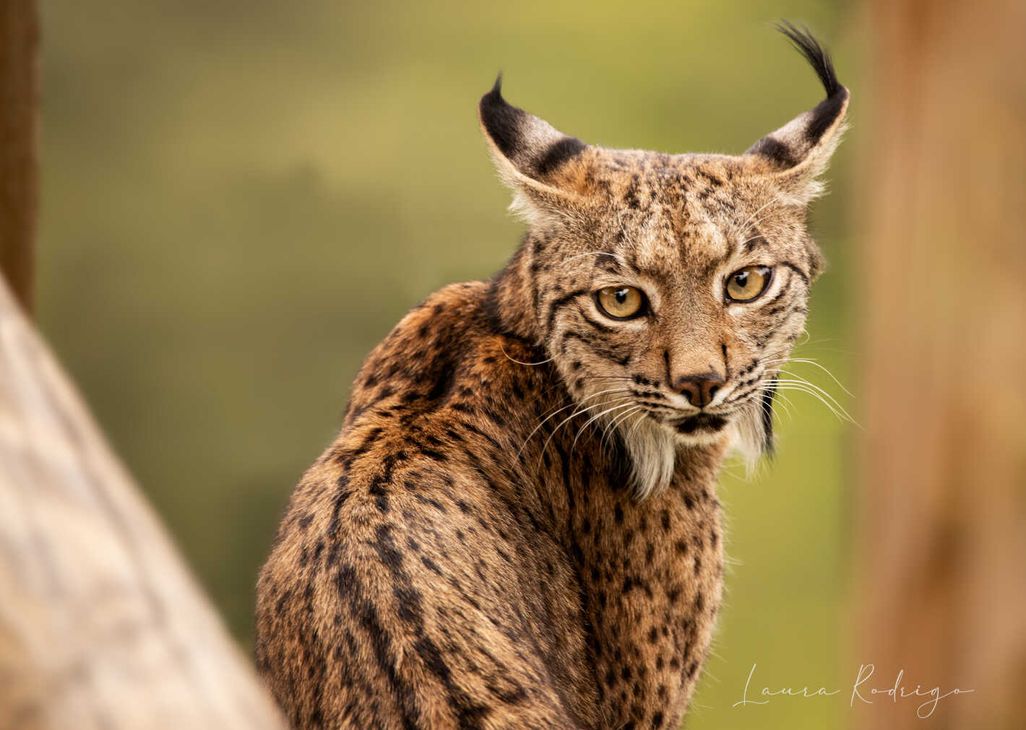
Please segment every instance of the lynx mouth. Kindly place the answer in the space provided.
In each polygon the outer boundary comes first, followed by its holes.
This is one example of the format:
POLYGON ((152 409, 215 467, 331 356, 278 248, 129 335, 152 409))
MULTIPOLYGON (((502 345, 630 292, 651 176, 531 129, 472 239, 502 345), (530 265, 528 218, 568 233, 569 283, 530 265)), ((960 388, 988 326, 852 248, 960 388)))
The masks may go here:
POLYGON ((682 420, 675 425, 677 432, 683 434, 692 434, 700 432, 714 433, 724 428, 727 424, 727 419, 722 416, 704 413, 700 413, 693 416, 688 417, 682 420))

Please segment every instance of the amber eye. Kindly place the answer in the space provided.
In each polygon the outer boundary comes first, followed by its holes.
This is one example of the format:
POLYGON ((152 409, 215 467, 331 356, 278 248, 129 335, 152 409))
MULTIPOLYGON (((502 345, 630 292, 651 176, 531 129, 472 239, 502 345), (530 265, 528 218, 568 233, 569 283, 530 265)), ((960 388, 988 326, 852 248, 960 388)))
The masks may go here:
POLYGON ((772 277, 772 268, 765 266, 749 266, 734 272, 727 277, 725 289, 726 300, 733 302, 751 302, 762 294, 767 289, 772 277))
POLYGON ((600 310, 607 316, 611 318, 621 320, 633 318, 645 313, 646 305, 646 297, 639 289, 628 286, 614 286, 601 288, 595 294, 596 302, 600 310))

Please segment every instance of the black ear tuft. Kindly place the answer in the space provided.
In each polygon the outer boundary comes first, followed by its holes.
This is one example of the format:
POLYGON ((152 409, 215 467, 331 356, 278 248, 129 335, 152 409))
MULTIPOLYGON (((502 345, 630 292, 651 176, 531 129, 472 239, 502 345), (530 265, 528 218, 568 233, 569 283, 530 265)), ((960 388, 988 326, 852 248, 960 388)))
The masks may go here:
POLYGON ((773 378, 765 387, 762 392, 760 402, 763 437, 762 451, 764 456, 772 458, 775 451, 775 447, 773 427, 773 404, 777 388, 776 378, 773 378))
MULTIPOLYGON (((849 92, 838 80, 829 54, 807 28, 800 28, 789 22, 783 21, 776 27, 803 56, 814 69, 828 96, 812 109, 794 118, 791 122, 759 140, 748 152, 768 160, 781 171, 802 166, 810 180, 823 171, 843 131, 843 117, 848 104, 849 92)), ((818 188, 814 186, 807 189, 813 192, 818 188)))
POLYGON ((525 112, 508 104, 502 96, 502 75, 500 71, 491 90, 481 98, 479 105, 480 118, 488 134, 502 153, 508 157, 513 157, 518 147, 522 128, 527 116, 525 112))
POLYGON ((777 26, 778 30, 788 38, 792 44, 812 66, 824 87, 827 97, 812 110, 812 117, 807 126, 806 135, 811 143, 817 141, 836 119, 848 97, 847 89, 839 83, 831 58, 825 49, 806 27, 800 28, 787 21, 781 21, 777 26))
POLYGON ((830 56, 819 42, 811 33, 807 27, 800 28, 788 21, 781 21, 776 26, 777 30, 787 37, 795 48, 804 56, 816 72, 825 89, 827 97, 832 97, 843 89, 837 78, 830 56))

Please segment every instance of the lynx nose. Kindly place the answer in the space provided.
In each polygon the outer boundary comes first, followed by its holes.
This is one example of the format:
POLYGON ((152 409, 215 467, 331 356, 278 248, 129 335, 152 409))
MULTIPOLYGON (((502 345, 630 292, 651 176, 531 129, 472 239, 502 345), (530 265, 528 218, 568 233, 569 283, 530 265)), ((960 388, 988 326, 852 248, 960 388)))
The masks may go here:
POLYGON ((707 407, 726 380, 719 374, 711 371, 706 373, 678 376, 673 383, 674 389, 684 395, 691 405, 701 408, 707 407))

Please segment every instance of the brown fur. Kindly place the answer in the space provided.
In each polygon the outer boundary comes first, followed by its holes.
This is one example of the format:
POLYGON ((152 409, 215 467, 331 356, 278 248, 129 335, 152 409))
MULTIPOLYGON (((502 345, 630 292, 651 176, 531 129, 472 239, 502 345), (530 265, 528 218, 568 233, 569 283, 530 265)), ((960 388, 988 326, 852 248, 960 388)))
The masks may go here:
POLYGON ((448 286, 414 309, 370 355, 356 381, 341 434, 297 486, 258 585, 258 662, 296 728, 593 728, 676 727, 687 705, 709 645, 722 590, 723 542, 714 479, 729 446, 769 448, 773 380, 804 325, 809 284, 820 268, 819 253, 804 228, 805 210, 840 133, 847 97, 814 40, 794 30, 796 41, 823 76, 829 99, 737 157, 659 154, 588 147, 503 101, 497 88, 482 100, 482 124, 503 177, 514 189, 530 231, 510 263, 492 282, 448 286), (652 311, 629 322, 605 319, 591 295, 599 287, 623 284, 644 289, 652 311), (749 304, 726 303, 721 292, 725 276, 755 262, 774 269, 766 295, 749 304), (680 379, 709 371, 725 380, 713 403, 699 410, 682 395, 680 379))

